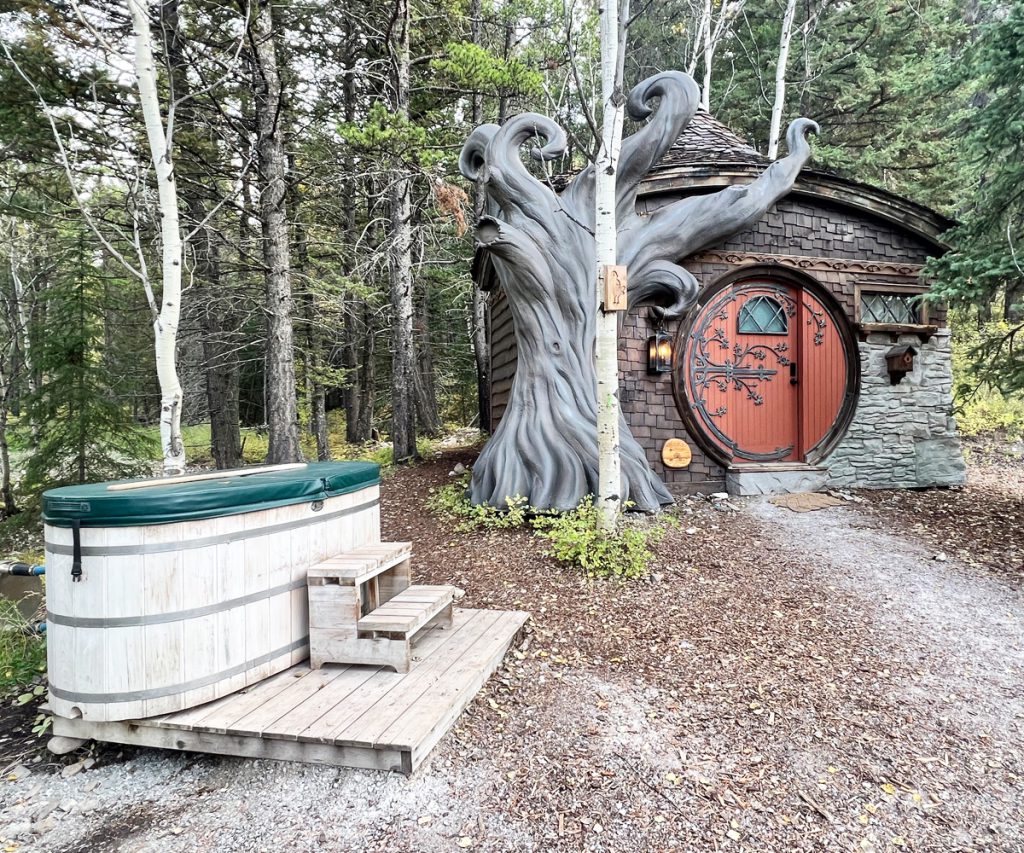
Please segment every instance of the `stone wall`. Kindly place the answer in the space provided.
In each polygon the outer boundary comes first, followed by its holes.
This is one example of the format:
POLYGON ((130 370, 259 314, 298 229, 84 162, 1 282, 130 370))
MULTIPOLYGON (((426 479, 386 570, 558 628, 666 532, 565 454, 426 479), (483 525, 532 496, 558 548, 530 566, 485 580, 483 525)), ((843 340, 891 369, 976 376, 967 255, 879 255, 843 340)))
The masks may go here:
POLYGON ((955 422, 952 416, 952 384, 949 331, 942 329, 924 344, 914 335, 901 336, 896 342, 892 335, 874 334, 859 344, 862 376, 858 405, 849 428, 835 449, 822 463, 829 468, 829 484, 837 486, 888 488, 959 485, 965 481, 965 468, 955 422), (891 384, 884 355, 897 343, 910 344, 917 352, 913 369, 896 385, 891 384))

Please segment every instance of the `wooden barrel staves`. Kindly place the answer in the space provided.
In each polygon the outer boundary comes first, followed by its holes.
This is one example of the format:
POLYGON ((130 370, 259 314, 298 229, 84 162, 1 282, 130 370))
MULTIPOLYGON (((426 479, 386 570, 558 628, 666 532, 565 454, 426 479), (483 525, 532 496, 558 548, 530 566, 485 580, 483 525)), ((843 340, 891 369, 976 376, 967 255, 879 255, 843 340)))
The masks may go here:
POLYGON ((329 557, 379 540, 379 467, 371 463, 321 463, 251 474, 244 470, 205 480, 163 480, 124 490, 119 483, 58 488, 44 494, 47 579, 49 703, 56 715, 99 721, 124 720, 169 713, 214 700, 290 667, 308 657, 308 614, 306 576, 309 567, 329 557))

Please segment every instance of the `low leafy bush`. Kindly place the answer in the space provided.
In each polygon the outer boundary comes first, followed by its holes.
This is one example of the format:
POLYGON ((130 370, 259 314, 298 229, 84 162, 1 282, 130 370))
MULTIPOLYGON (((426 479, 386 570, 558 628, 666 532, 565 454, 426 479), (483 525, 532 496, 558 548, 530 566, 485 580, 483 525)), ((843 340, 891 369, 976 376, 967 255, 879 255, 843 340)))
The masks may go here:
POLYGON ((598 512, 592 497, 588 495, 575 510, 556 514, 545 514, 534 517, 532 523, 538 535, 551 542, 547 553, 559 561, 580 569, 589 577, 611 577, 623 579, 634 579, 646 576, 654 556, 650 546, 656 543, 665 533, 665 525, 660 523, 652 524, 646 519, 640 519, 635 522, 622 521, 615 533, 609 535, 597 530, 598 512))
POLYGON ((506 508, 472 505, 468 498, 466 477, 440 488, 432 490, 426 504, 432 512, 453 523, 457 532, 468 532, 484 529, 512 529, 530 525, 537 535, 550 543, 546 553, 561 562, 583 571, 589 577, 632 579, 647 576, 654 555, 650 548, 665 534, 666 524, 676 523, 675 519, 665 516, 663 521, 652 523, 647 518, 621 522, 617 531, 610 536, 597 530, 597 511, 591 496, 586 497, 576 509, 560 513, 542 512, 529 507, 525 498, 518 496, 506 498, 506 508))
POLYGON ((46 646, 44 637, 34 631, 31 625, 20 612, 15 602, 0 598, 0 689, 30 684, 46 671, 46 646))
POLYGON ((1009 362, 1015 361, 1018 373, 1022 363, 1019 349, 1005 347, 1011 327, 1002 320, 980 324, 973 312, 958 309, 950 312, 950 324, 953 330, 952 345, 952 363, 955 382, 954 399, 958 429, 966 436, 982 436, 989 433, 999 433, 1012 440, 1024 437, 1024 394, 1014 383, 1006 381, 1006 376, 1014 371, 1009 362))
POLYGON ((965 436, 975 436, 998 432, 1004 433, 1011 440, 1024 436, 1024 400, 1018 397, 1006 395, 991 389, 979 389, 964 400, 956 414, 957 426, 965 436))
POLYGON ((488 506, 471 504, 467 496, 468 478, 462 477, 445 486, 437 489, 431 489, 426 506, 434 513, 455 523, 454 529, 458 532, 468 532, 480 529, 511 529, 525 526, 529 509, 525 498, 518 496, 507 498, 505 509, 488 506))

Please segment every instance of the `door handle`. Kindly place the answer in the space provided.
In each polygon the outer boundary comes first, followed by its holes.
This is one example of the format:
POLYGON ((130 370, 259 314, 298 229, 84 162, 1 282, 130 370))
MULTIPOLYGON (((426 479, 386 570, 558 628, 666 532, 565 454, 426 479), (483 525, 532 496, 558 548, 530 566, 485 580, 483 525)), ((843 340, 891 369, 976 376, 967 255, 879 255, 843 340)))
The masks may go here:
POLYGON ((798 385, 797 369, 797 365, 795 362, 791 362, 789 366, 790 380, 789 380, 791 385, 798 385))

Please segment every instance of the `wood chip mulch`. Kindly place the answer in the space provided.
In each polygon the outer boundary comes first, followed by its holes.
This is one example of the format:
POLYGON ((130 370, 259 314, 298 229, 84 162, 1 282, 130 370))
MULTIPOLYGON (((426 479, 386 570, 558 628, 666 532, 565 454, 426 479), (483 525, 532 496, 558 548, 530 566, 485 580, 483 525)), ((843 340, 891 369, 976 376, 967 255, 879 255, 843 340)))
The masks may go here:
MULTIPOLYGON (((478 774, 481 814, 461 830, 460 845, 478 849, 763 851, 840 850, 1022 850, 1020 755, 993 750, 943 714, 941 698, 912 688, 931 662, 901 653, 900 636, 876 625, 870 600, 823 582, 813 559, 775 540, 765 522, 728 503, 689 498, 672 510, 683 523, 660 543, 653 578, 628 584, 587 580, 544 555, 544 544, 526 531, 457 533, 423 507, 430 489, 447 483, 452 466, 472 463, 473 452, 456 451, 386 479, 382 499, 384 537, 414 541, 414 579, 465 588, 464 606, 528 610, 533 615, 528 635, 436 752, 426 773, 478 774)), ((978 508, 976 527, 992 531, 987 541, 996 548, 999 524, 978 508)), ((882 496, 865 510, 881 518, 902 510, 882 496)), ((388 849, 415 850, 415 840, 395 836, 388 849)), ((942 500, 966 500, 966 493, 942 492, 942 500)), ((912 525, 933 517, 921 510, 912 525)))
POLYGON ((880 525, 895 525, 934 550, 936 559, 942 562, 952 559, 986 570, 1019 588, 1024 588, 1024 443, 995 443, 975 440, 964 442, 969 465, 967 486, 961 488, 914 490, 857 491, 858 495, 866 501, 857 507, 877 519, 880 525))

